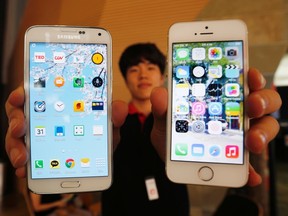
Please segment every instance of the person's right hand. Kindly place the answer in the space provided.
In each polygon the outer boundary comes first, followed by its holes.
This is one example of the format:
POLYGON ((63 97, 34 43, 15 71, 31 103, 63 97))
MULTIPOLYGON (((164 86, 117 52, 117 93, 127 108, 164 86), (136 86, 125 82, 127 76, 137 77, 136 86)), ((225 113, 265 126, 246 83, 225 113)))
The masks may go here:
MULTIPOLYGON (((5 106, 8 119, 9 125, 6 135, 6 151, 13 166, 16 170, 16 176, 21 177, 26 177, 26 170, 25 166, 29 157, 24 141, 24 137, 26 132, 26 122, 23 109, 24 105, 25 97, 23 86, 23 84, 13 91, 12 91, 7 100, 5 106)), ((113 134, 113 145, 115 149, 120 140, 120 128, 125 121, 128 113, 128 106, 125 102, 119 101, 114 101, 112 104, 112 112, 113 134)))

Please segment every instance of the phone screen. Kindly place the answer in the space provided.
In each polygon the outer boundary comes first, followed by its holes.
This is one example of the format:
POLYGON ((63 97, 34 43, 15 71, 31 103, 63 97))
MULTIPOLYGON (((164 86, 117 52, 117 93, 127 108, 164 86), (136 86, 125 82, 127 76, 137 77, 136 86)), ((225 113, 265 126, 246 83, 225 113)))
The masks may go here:
POLYGON ((172 43, 172 69, 173 73, 172 84, 172 129, 171 138, 172 142, 171 151, 171 160, 178 161, 188 161, 209 163, 240 164, 244 164, 244 108, 243 104, 244 100, 244 82, 243 41, 212 41, 207 42, 202 42, 172 43))
POLYGON ((30 76, 29 80, 30 132, 31 168, 32 179, 62 178, 80 177, 89 177, 108 176, 108 129, 107 86, 108 82, 107 71, 107 44, 50 43, 44 42, 31 42, 29 45, 29 70, 30 76))

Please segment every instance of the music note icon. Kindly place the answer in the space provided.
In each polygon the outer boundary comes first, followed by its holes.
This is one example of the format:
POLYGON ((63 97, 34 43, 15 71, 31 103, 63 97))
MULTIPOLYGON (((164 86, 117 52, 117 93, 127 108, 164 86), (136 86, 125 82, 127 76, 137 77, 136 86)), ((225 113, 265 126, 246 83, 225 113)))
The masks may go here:
POLYGON ((226 148, 225 154, 227 158, 238 158, 239 156, 239 147, 235 145, 227 145, 226 148))

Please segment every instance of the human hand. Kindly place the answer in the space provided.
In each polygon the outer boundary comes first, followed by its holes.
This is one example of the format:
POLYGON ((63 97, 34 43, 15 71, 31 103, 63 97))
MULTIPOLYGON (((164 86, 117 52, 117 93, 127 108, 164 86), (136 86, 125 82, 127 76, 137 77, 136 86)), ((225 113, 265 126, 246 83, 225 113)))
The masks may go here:
MULTIPOLYGON (((261 73, 255 69, 250 69, 248 73, 248 84, 250 92, 246 101, 246 113, 251 120, 250 123, 250 128, 246 134, 245 143, 248 150, 252 153, 258 154, 267 148, 268 143, 276 136, 279 130, 279 125, 276 119, 268 115, 279 109, 281 105, 281 100, 279 95, 277 92, 270 89, 264 89, 266 82, 261 73)), ((157 88, 153 90, 151 96, 152 110, 154 118, 154 123, 151 135, 151 139, 154 146, 162 160, 165 161, 166 151, 166 114, 168 102, 168 94, 166 88, 157 88)), ((261 183, 261 177, 250 164, 249 171, 249 179, 247 184, 251 186, 257 185, 261 183)))
MULTIPOLYGON (((26 177, 26 171, 25 167, 28 159, 28 153, 26 147, 24 143, 24 138, 26 131, 26 122, 23 110, 24 103, 25 97, 24 92, 23 85, 21 85, 9 95, 5 105, 6 113, 8 118, 9 126, 6 135, 6 151, 13 166, 16 170, 15 172, 16 176, 21 177, 26 177)), ((128 113, 128 105, 121 101, 114 101, 112 104, 112 112, 113 134, 113 145, 115 149, 120 139, 120 127, 124 122, 128 113)))

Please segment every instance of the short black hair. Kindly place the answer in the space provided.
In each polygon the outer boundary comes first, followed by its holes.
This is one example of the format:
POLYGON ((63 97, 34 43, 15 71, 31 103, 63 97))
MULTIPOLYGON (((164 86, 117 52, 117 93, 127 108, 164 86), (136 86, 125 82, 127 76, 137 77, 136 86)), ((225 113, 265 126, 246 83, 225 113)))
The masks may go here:
POLYGON ((164 55, 158 48, 155 44, 151 43, 138 43, 129 46, 125 49, 120 58, 119 63, 120 70, 125 80, 126 78, 126 74, 129 67, 137 65, 145 60, 149 61, 150 62, 159 66, 162 75, 165 71, 166 62, 166 58, 164 55))

